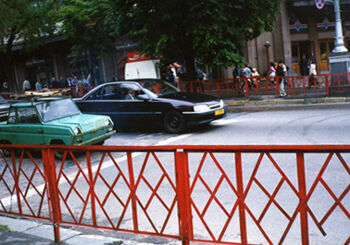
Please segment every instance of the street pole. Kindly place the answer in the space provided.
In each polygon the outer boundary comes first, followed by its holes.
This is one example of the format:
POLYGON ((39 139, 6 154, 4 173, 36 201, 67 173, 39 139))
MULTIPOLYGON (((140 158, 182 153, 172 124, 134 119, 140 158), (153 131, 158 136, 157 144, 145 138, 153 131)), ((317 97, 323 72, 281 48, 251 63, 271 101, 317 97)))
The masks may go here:
MULTIPOLYGON (((344 39, 343 35, 341 19, 340 10, 340 0, 331 0, 333 1, 328 1, 333 3, 334 7, 335 17, 335 47, 330 55, 329 59, 330 69, 330 73, 335 74, 345 73, 349 73, 350 69, 350 54, 347 49, 344 45, 344 39)), ((334 75, 336 76, 332 76, 332 80, 337 80, 339 81, 343 79, 348 81, 348 75, 345 77, 341 79, 341 75, 334 75)))
POLYGON ((345 48, 344 43, 344 39, 343 35, 341 19, 340 10, 340 0, 333 0, 335 15, 335 47, 332 52, 337 53, 342 52, 346 52, 349 51, 345 48))

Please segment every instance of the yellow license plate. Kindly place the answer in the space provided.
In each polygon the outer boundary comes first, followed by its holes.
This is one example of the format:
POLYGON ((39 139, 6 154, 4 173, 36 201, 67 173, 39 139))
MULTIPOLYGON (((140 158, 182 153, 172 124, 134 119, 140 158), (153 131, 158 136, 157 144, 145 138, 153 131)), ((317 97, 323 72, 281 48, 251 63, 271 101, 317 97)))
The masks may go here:
POLYGON ((215 111, 215 116, 221 115, 224 114, 225 110, 224 109, 220 109, 220 110, 215 111))

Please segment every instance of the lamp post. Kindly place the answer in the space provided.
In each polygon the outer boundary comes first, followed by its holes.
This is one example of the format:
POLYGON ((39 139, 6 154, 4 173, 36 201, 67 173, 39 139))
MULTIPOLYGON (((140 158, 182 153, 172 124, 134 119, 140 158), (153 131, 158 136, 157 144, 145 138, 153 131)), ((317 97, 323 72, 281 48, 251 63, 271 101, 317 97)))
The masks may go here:
POLYGON ((269 52, 269 47, 271 46, 271 42, 270 41, 266 41, 264 45, 264 46, 266 49, 267 64, 267 71, 269 68, 270 59, 269 52))
POLYGON ((343 35, 341 19, 340 12, 340 0, 333 0, 335 15, 335 47, 332 52, 337 53, 342 52, 346 52, 349 51, 345 48, 344 43, 344 39, 343 35))
MULTIPOLYGON (((326 2, 332 2, 334 6, 335 18, 335 47, 332 51, 329 58, 330 69, 330 73, 334 74, 337 73, 348 73, 350 70, 350 54, 344 45, 344 39, 343 35, 341 19, 340 12, 340 0, 331 0, 326 2)), ((339 77, 334 78, 339 80, 339 77)))

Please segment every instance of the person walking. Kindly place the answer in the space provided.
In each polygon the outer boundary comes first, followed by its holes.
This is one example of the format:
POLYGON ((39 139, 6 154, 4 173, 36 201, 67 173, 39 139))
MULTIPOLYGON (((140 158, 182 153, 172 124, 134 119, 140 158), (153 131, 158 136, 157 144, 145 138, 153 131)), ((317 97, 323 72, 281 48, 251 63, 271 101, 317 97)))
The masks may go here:
POLYGON ((36 90, 41 90, 42 89, 42 85, 40 79, 37 79, 36 84, 35 82, 35 86, 36 90))
POLYGON ((302 76, 304 76, 308 75, 308 61, 305 54, 302 54, 302 58, 300 60, 300 72, 302 76))
POLYGON ((270 62, 270 67, 268 73, 269 78, 270 76, 270 82, 274 84, 275 84, 276 68, 276 66, 274 62, 270 62))
POLYGON ((287 71, 286 65, 282 62, 284 61, 279 61, 279 63, 276 72, 277 77, 278 75, 279 85, 279 94, 281 97, 285 97, 287 95, 285 91, 284 85, 285 79, 285 75, 287 71))
POLYGON ((315 76, 317 76, 316 63, 316 58, 313 53, 312 54, 309 60, 309 75, 308 88, 312 88, 310 87, 312 86, 316 87, 317 85, 317 80, 315 76))
POLYGON ((29 81, 28 80, 24 80, 23 85, 23 91, 26 91, 31 90, 31 85, 29 81))

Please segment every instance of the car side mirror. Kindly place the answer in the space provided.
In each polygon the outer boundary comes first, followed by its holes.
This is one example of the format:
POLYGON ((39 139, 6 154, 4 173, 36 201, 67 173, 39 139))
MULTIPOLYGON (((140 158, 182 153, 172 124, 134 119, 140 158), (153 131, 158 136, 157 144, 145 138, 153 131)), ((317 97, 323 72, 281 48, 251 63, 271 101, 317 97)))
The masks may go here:
POLYGON ((138 96, 137 94, 137 99, 145 101, 149 101, 150 99, 147 94, 139 94, 138 96))

